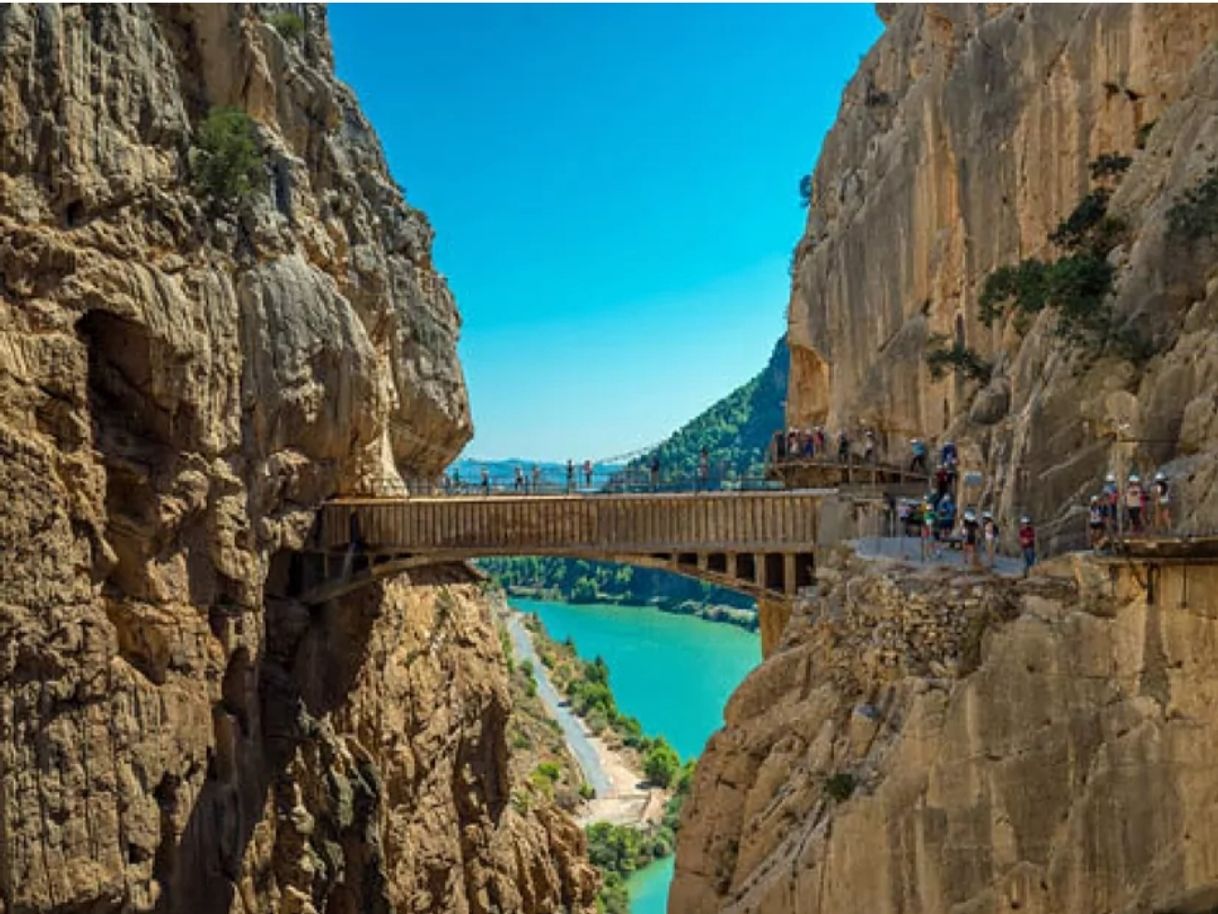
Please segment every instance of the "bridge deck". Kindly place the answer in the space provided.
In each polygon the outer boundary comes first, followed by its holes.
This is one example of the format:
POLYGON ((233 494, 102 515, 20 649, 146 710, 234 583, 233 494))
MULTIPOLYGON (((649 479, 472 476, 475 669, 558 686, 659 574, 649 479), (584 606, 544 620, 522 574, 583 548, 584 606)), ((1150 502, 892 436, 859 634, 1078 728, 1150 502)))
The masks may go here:
POLYGON ((438 498, 342 498, 327 503, 321 511, 320 544, 327 551, 341 550, 354 540, 371 552, 503 554, 560 553, 641 554, 712 550, 729 552, 810 550, 817 539, 817 507, 826 493, 813 490, 702 493, 544 496, 461 496, 438 498))

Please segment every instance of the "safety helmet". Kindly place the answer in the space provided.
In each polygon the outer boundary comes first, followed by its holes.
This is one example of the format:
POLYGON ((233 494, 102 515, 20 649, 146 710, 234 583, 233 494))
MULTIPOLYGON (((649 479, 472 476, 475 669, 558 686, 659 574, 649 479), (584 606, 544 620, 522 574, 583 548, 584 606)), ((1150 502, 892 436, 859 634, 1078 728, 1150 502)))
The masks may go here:
POLYGON ((1134 473, 1129 475, 1128 481, 1134 483, 1140 482, 1140 478, 1138 474, 1134 473))
POLYGON ((1026 525, 1031 524, 1031 520, 1029 516, 1023 515, 1020 519, 1020 523, 1026 525))
POLYGON ((988 510, 982 512, 983 519, 989 520, 993 518, 992 512, 988 510))
POLYGON ((974 520, 976 516, 974 511, 971 509, 966 509, 963 517, 967 520, 974 520))
POLYGON ((1110 472, 1105 476, 1105 482, 1112 483, 1116 483, 1116 478, 1115 474, 1110 472))
POLYGON ((1099 502, 1099 496, 1093 495, 1090 499, 1090 504, 1094 504, 1099 502))
POLYGON ((1163 481, 1167 479, 1165 472, 1160 471, 1155 474, 1155 481, 1163 481))

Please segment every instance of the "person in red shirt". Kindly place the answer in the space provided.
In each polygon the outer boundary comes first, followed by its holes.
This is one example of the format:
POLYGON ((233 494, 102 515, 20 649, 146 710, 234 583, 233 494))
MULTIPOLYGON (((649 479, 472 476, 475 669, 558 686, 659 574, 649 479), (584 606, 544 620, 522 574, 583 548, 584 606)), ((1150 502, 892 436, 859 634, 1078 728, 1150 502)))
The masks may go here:
POLYGON ((1035 530, 1029 517, 1025 515, 1020 518, 1020 524, 1018 534, 1018 538, 1025 564, 1025 576, 1036 562, 1036 537, 1035 530))

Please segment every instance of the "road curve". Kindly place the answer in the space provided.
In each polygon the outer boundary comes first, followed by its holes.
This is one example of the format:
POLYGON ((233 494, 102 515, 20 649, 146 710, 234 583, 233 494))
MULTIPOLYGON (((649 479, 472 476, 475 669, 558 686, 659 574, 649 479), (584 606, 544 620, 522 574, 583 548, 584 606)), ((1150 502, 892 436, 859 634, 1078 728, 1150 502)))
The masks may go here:
POLYGON ((508 615, 507 624, 517 662, 528 659, 532 664, 539 695, 547 710, 558 723, 566 741, 581 769, 587 782, 595 790, 597 797, 604 797, 612 793, 612 781, 581 723, 559 695, 548 679, 546 668, 535 651, 530 633, 524 626, 518 613, 513 611, 508 615))

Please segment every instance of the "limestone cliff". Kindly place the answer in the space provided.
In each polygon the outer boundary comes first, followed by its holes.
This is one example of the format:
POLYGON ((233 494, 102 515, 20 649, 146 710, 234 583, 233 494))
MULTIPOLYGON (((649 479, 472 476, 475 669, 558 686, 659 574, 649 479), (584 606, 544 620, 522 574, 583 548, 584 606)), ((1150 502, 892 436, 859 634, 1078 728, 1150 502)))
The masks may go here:
POLYGON ((676 914, 914 914, 1097 914, 1101 912, 1208 912, 1218 906, 1218 652, 1218 575, 1212 567, 1181 566, 1157 571, 1152 587, 1144 570, 1066 561, 1025 581, 866 563, 845 552, 821 568, 817 595, 798 606, 778 651, 745 681, 727 706, 725 729, 714 735, 700 761, 679 836, 676 876, 668 910, 676 914))
POLYGON ((13 6, 0 9, 0 627, 0 911, 540 912, 587 909, 596 890, 577 829, 552 809, 524 814, 511 807, 505 729, 508 701, 499 646, 487 609, 461 569, 374 588, 314 612, 284 598, 292 551, 306 541, 318 502, 337 492, 367 490, 440 469, 471 435, 467 398, 454 347, 460 323, 451 293, 430 262, 432 229, 390 178, 377 140, 349 90, 335 80, 323 9, 309 6, 13 6), (246 198, 220 208, 197 192, 195 147, 208 112, 227 106, 248 114, 262 165, 246 198))
POLYGON ((1218 103, 1211 89, 1218 78, 1218 7, 1100 5, 986 5, 881 7, 888 27, 849 84, 815 170, 806 234, 797 249, 788 321, 792 360, 787 414, 793 423, 870 424, 885 432, 890 449, 902 455, 909 435, 953 436, 963 444, 965 464, 986 472, 986 496, 1006 517, 1032 510, 1048 539, 1080 535, 1082 502, 1111 466, 1149 470, 1165 463, 1178 479, 1189 524, 1208 527, 1218 521, 1218 476, 1215 385, 1218 251, 1212 238, 1183 242, 1167 233, 1167 213, 1213 166, 1218 145, 1218 103), (1088 166, 1105 155, 1132 159, 1112 190, 1107 210, 1123 228, 1106 255, 1115 272, 1111 302, 1114 332, 1133 333, 1146 344, 1135 358, 1111 348, 1098 357, 1081 353, 1062 337, 1057 314, 1046 308, 1021 327, 1018 319, 983 323, 977 304, 987 276, 1001 266, 1054 254, 1048 238, 1095 184, 1088 166), (950 373, 937 381, 924 362, 933 333, 973 350, 993 368, 985 384, 950 373), (1133 442, 1115 445, 1115 431, 1133 442))

